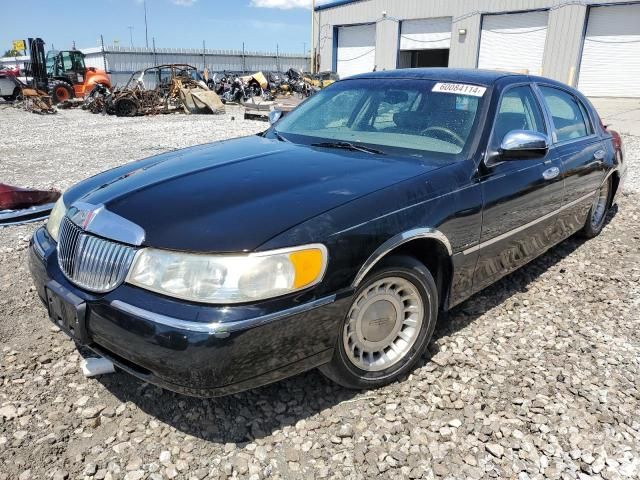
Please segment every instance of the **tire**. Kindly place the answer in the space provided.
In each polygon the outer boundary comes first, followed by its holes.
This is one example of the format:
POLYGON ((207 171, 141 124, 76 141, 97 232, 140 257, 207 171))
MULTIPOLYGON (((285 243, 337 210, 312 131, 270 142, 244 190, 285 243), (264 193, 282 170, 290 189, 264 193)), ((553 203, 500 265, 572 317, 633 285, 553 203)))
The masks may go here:
POLYGON ((53 103, 56 104, 74 98, 74 90, 70 84, 61 80, 53 80, 49 85, 49 93, 51 97, 53 103))
POLYGON ((393 382, 411 370, 418 361, 431 340, 438 316, 438 292, 434 278, 425 266, 412 257, 397 255, 384 260, 365 279, 354 295, 354 299, 342 324, 332 360, 327 364, 320 367, 320 371, 334 382, 351 389, 374 389, 393 382), (367 353, 367 348, 373 351, 367 353))
POLYGON ((597 191, 596 197, 589 211, 587 219, 583 228, 580 233, 585 238, 593 238, 600 234, 604 226, 607 214, 611 203, 612 187, 612 180, 610 176, 597 191))
POLYGON ((117 116, 122 117, 133 117, 137 115, 138 111, 137 103, 133 99, 127 98, 120 98, 115 104, 115 112, 117 116))

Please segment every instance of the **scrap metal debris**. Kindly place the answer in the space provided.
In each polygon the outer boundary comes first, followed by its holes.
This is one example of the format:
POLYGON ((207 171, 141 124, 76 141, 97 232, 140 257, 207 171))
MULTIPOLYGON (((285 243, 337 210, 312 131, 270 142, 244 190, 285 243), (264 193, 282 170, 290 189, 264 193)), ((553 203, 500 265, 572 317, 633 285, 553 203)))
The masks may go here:
MULTIPOLYGON (((228 72, 200 73, 196 67, 185 64, 166 64, 148 68, 134 73, 124 87, 111 89, 108 85, 97 84, 85 99, 69 99, 58 104, 58 108, 65 109, 80 107, 91 112, 127 117, 182 112, 189 114, 215 114, 224 112, 225 104, 238 104, 245 107, 247 117, 267 118, 268 112, 274 109, 289 111, 306 98, 339 79, 334 72, 307 73, 291 68, 285 72, 256 72, 250 75, 228 72)), ((24 87, 25 95, 17 105, 37 113, 55 113, 51 98, 44 91, 24 87)))
POLYGON ((51 97, 45 92, 41 90, 28 87, 23 87, 18 101, 13 105, 28 111, 39 114, 54 114, 58 111, 53 106, 51 97))
POLYGON ((105 113, 125 117, 177 112, 181 111, 187 113, 224 113, 224 106, 215 93, 211 91, 196 68, 185 64, 168 64, 153 67, 134 73, 123 88, 111 90, 105 88, 96 90, 85 102, 83 108, 87 109, 94 113, 105 113))

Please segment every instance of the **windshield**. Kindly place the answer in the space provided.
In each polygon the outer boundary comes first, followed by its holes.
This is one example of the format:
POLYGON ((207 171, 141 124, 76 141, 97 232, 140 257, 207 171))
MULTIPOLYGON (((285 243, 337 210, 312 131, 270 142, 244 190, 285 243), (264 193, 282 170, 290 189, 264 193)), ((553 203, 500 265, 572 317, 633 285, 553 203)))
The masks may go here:
POLYGON ((449 158, 458 156, 468 147, 477 122, 477 113, 486 88, 469 85, 442 83, 426 80, 404 79, 369 79, 341 81, 319 92, 276 124, 277 132, 295 140, 305 141, 309 143, 330 142, 347 142, 374 146, 382 150, 408 150, 410 154, 435 153, 449 158))

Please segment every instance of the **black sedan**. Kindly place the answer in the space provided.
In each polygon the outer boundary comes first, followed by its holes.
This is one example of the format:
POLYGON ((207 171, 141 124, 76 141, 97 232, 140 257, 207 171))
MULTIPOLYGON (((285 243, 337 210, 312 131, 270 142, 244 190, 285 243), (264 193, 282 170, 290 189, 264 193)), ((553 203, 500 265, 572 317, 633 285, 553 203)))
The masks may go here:
POLYGON ((504 73, 447 69, 427 69, 370 73, 340 81, 315 95, 293 111, 259 135, 189 148, 134 162, 87 179, 65 192, 45 226, 34 233, 30 248, 30 266, 37 289, 53 321, 71 337, 137 377, 178 392, 206 396, 222 395, 265 384, 317 367, 332 380, 350 388, 373 388, 390 382, 411 370, 427 347, 440 312, 448 310, 578 231, 588 238, 599 234, 626 173, 623 154, 587 99, 569 86, 544 78, 504 73))

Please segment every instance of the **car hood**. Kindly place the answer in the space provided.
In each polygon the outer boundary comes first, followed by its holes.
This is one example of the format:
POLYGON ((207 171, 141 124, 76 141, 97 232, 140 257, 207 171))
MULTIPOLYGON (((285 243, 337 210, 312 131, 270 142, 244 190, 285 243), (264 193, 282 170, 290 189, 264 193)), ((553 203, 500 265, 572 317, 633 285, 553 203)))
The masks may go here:
POLYGON ((65 202, 78 200, 94 205, 104 205, 106 209, 142 227, 145 232, 144 246, 176 250, 202 252, 229 252, 254 250, 269 239, 306 220, 372 192, 440 167, 443 163, 431 163, 418 159, 400 159, 388 156, 304 146, 253 136, 180 150, 142 161, 101 174, 70 190, 70 200, 65 193, 65 202))

